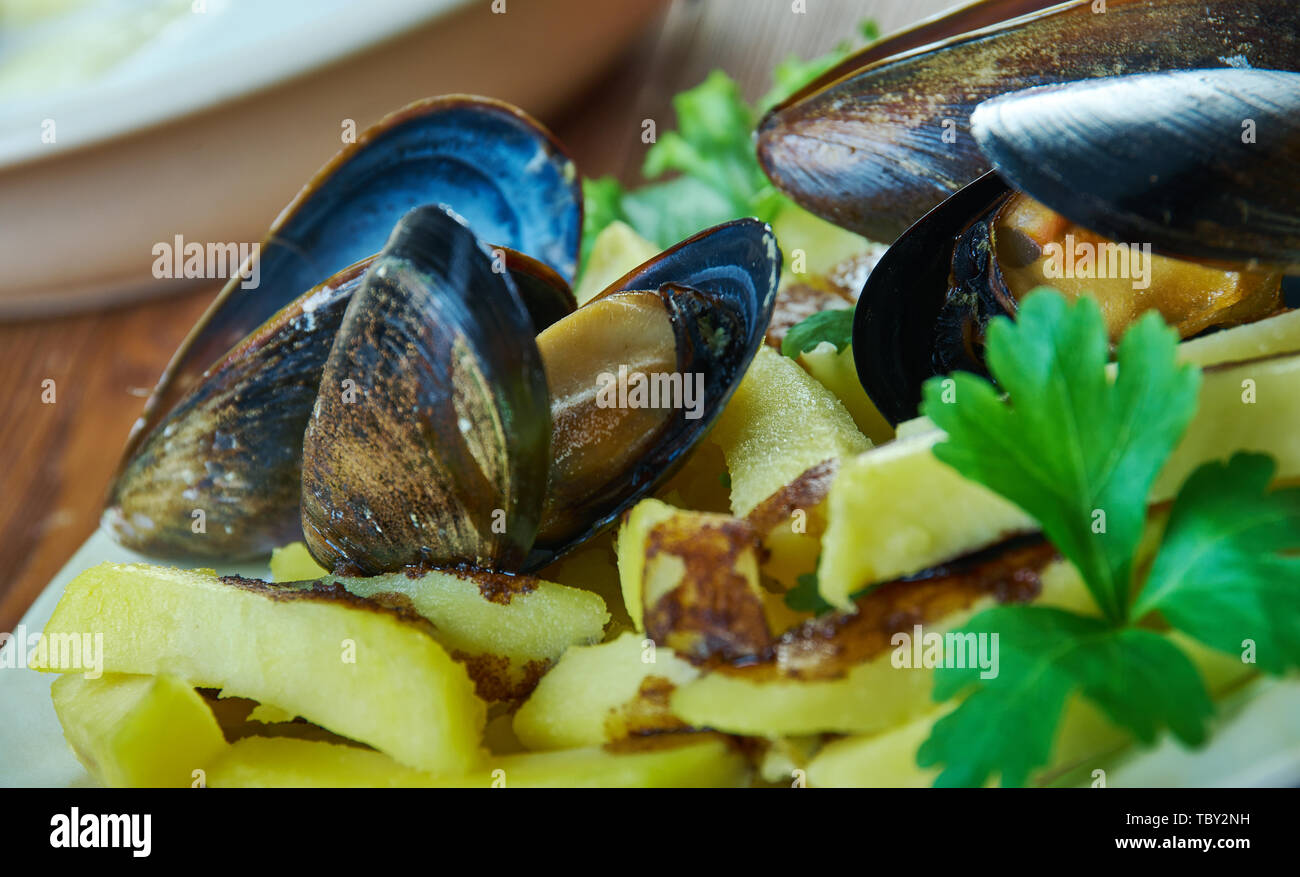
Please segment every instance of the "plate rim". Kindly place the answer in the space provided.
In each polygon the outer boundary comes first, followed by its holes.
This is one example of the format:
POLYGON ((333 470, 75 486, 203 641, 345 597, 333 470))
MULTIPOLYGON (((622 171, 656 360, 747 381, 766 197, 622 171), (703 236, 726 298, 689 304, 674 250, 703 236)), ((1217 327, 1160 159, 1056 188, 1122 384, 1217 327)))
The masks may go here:
POLYGON ((310 17, 295 24, 294 41, 303 51, 290 53, 269 50, 286 32, 278 29, 249 42, 232 44, 230 50, 200 63, 183 66, 179 71, 169 66, 123 83, 85 83, 80 87, 21 99, 4 108, 0 120, 0 172, 60 158, 73 151, 104 144, 212 109, 312 73, 468 7, 473 0, 369 0, 364 4, 341 3, 323 17, 310 17), (38 135, 45 118, 75 120, 61 123, 55 143, 43 143, 38 135))

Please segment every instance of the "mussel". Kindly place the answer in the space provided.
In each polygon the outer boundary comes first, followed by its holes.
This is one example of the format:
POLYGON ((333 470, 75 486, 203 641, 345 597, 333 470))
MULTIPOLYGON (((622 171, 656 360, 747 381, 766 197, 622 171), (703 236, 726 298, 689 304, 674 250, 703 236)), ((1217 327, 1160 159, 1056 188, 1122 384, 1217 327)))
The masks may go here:
POLYGON ((1040 3, 994 0, 975 4, 869 47, 772 111, 759 128, 758 151, 768 176, 801 205, 855 231, 894 242, 867 280, 856 307, 853 349, 860 379, 883 416, 894 423, 916 416, 923 380, 961 368, 983 374, 983 334, 992 316, 1014 314, 1023 295, 1043 284, 1073 296, 1089 293, 1099 300, 1113 338, 1144 311, 1155 309, 1185 337, 1266 318, 1285 308, 1283 274, 1295 268, 1300 232, 1297 116, 1300 112, 1300 8, 1282 0, 1112 0, 1102 5, 1078 0, 1035 12, 1040 3))
POLYGON ((757 145, 760 162, 774 183, 801 205, 835 223, 881 242, 892 242, 924 213, 992 168, 971 135, 970 114, 979 103, 996 96, 1041 85, 1166 70, 1220 68, 1300 70, 1300 5, 1289 0, 1078 0, 1050 7, 1042 0, 989 0, 971 5, 870 46, 772 110, 759 126, 757 145))
POLYGON ((543 126, 512 106, 485 98, 456 95, 417 102, 381 120, 322 168, 277 219, 260 247, 259 286, 247 289, 233 276, 172 358, 133 430, 109 490, 103 524, 123 545, 155 556, 239 558, 258 556, 299 536, 301 442, 336 329, 364 274, 399 219, 411 208, 425 203, 446 204, 466 217, 493 247, 497 265, 514 277, 539 328, 575 308, 569 285, 575 270, 582 224, 581 192, 576 167, 543 126))
MULTIPOLYGON (((509 571, 536 569, 613 522, 624 509, 668 478, 718 415, 760 345, 775 301, 781 258, 770 228, 755 220, 738 220, 698 234, 631 272, 579 310, 568 287, 572 261, 531 258, 511 247, 517 243, 554 258, 546 243, 560 236, 576 255, 580 208, 575 189, 546 186, 547 180, 575 179, 546 166, 559 153, 535 122, 501 136, 532 140, 527 169, 502 174, 515 188, 490 192, 486 206, 465 186, 454 203, 411 204, 393 195, 386 208, 407 207, 379 254, 356 262, 294 299, 224 355, 129 449, 104 518, 121 542, 154 555, 227 557, 259 554, 301 532, 320 563, 341 572, 367 574, 407 567, 464 564, 509 571), (663 379, 683 404, 602 405, 607 380, 629 372, 663 379), (191 509, 206 512, 206 533, 191 528, 191 509), (525 220, 545 224, 551 231, 525 230, 525 220)), ((225 292, 193 335, 203 337, 229 310, 225 292)), ((425 104, 427 131, 438 129, 441 103, 425 104)), ((462 164, 483 152, 484 144, 463 142, 462 164)), ((174 368, 156 396, 173 393, 174 368)), ((456 98, 457 111, 476 106, 471 99, 456 98)))
POLYGON ((1213 70, 1143 74, 1032 89, 993 100, 975 111, 976 133, 997 168, 936 207, 895 242, 865 284, 855 317, 854 346, 860 379, 882 414, 894 422, 915 416, 925 379, 959 369, 985 374, 982 336, 991 317, 1015 314, 1020 299, 1039 285, 1050 285, 1072 298, 1089 293, 1099 302, 1113 341, 1143 312, 1154 309, 1185 338, 1266 318, 1284 310, 1283 275, 1296 270, 1296 225, 1300 212, 1300 124, 1300 74, 1273 71, 1213 70), (1245 118, 1267 133, 1265 142, 1242 137, 1245 118))
POLYGON ((302 511, 304 534, 312 554, 327 567, 363 575, 407 567, 467 563, 484 569, 535 569, 609 524, 632 503, 669 477, 723 408, 761 342, 778 282, 779 256, 770 229, 755 220, 739 220, 702 233, 638 270, 535 337, 508 275, 492 273, 490 253, 457 217, 439 208, 424 206, 404 217, 348 308, 324 370, 321 388, 304 440, 302 511), (602 405, 601 393, 619 372, 661 377, 685 405, 602 405), (654 282, 675 275, 691 283, 654 282))
POLYGON ((391 570, 424 560, 462 559, 483 566, 518 566, 532 541, 544 486, 549 442, 547 394, 530 318, 508 274, 493 272, 491 253, 459 218, 440 207, 419 207, 401 220, 349 303, 327 359, 303 442, 302 515, 306 540, 314 556, 355 575, 391 570), (500 526, 493 528, 493 511, 499 509, 500 526))

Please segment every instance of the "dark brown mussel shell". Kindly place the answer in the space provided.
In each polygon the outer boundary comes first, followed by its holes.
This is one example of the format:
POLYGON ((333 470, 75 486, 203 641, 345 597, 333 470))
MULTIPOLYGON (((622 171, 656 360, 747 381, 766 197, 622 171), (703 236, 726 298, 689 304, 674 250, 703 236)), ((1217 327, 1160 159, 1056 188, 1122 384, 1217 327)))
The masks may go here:
POLYGON ((1076 0, 966 33, 960 31, 1043 5, 1003 0, 968 7, 876 45, 838 67, 764 118, 756 138, 760 161, 775 185, 804 207, 837 224, 877 240, 891 242, 923 214, 991 168, 970 133, 970 114, 980 102, 1004 93, 1047 84, 1161 70, 1238 67, 1290 70, 1300 69, 1300 5, 1291 0, 1109 0, 1098 13, 1092 0, 1076 0), (920 46, 928 38, 942 41, 920 46))
POLYGON ((420 207, 402 218, 349 304, 328 359, 303 442, 302 521, 307 545, 318 562, 341 573, 369 575, 413 565, 428 566, 468 563, 484 568, 517 569, 533 543, 545 490, 549 457, 550 415, 547 389, 531 321, 508 273, 493 270, 494 255, 457 216, 440 207, 420 207))
POLYGON ((242 558, 259 555, 299 534, 301 440, 335 331, 360 278, 402 214, 423 203, 446 203, 475 223, 476 232, 495 245, 493 266, 512 275, 539 330, 574 309, 569 285, 581 235, 581 197, 574 165, 542 127, 514 107, 486 99, 456 96, 419 102, 384 119, 326 165, 281 215, 261 247, 259 286, 245 290, 235 277, 219 295, 174 357, 133 431, 109 494, 103 523, 125 546, 157 556, 242 558))
POLYGON ((982 104, 971 118, 976 140, 1004 179, 1070 220, 1111 240, 1150 243, 1154 251, 1177 258, 1235 265, 1280 265, 1293 274, 1300 273, 1300 73, 1264 70, 1218 69, 1145 74, 1038 88, 1001 97, 982 104))
POLYGON ((530 317, 535 332, 540 332, 577 309, 576 299, 569 282, 547 264, 523 253, 506 247, 495 247, 493 253, 495 270, 503 267, 513 280, 522 302, 530 317))
POLYGON ((124 464, 112 485, 102 523, 122 545, 159 557, 240 558, 259 554, 299 537, 301 437, 317 394, 325 358, 348 303, 371 260, 351 266, 294 301, 225 355, 179 403, 157 429, 147 435, 124 464))
MULTIPOLYGON (((300 513, 302 437, 315 402, 326 358, 347 307, 374 255, 348 268, 296 299, 217 362, 127 461, 112 487, 103 522, 121 543, 158 557, 254 557, 300 537, 300 513)), ((574 310, 575 304, 569 285, 546 265, 513 250, 495 248, 493 258, 514 281, 535 329, 540 331, 574 310)))

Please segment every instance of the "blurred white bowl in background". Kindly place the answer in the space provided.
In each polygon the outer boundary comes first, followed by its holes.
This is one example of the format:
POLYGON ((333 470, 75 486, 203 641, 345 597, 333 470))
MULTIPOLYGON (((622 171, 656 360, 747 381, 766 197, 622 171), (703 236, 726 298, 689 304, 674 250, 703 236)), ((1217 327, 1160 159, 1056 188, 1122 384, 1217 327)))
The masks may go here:
POLYGON ((412 100, 441 93, 470 92, 505 99, 543 118, 605 68, 648 23, 664 0, 373 0, 313 0, 309 2, 231 0, 0 0, 0 265, 0 319, 44 315, 181 290, 196 281, 156 279, 152 272, 154 243, 183 239, 204 242, 258 242, 278 212, 313 172, 342 146, 345 126, 364 127, 412 100))

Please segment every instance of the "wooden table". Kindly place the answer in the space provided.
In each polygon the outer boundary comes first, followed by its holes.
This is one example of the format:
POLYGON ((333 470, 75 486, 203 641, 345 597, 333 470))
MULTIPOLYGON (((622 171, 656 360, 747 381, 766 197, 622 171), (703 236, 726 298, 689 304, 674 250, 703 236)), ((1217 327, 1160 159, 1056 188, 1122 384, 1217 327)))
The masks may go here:
MULTIPOLYGON (((167 359, 215 293, 216 287, 103 312, 0 326, 0 382, 8 402, 0 426, 0 629, 9 631, 54 574, 97 526, 104 491, 129 429, 167 359)), ((792 0, 676 0, 656 27, 561 117, 548 120, 586 175, 615 174, 628 183, 636 182, 646 146, 640 140, 643 119, 656 118, 660 131, 672 128, 671 95, 700 81, 713 68, 722 68, 738 80, 751 100, 767 89, 773 64, 793 52, 809 58, 854 35, 859 21, 872 17, 885 34, 951 5, 954 0, 806 0, 807 13, 795 13, 792 0)), ((75 243, 70 241, 69 258, 75 258, 75 243)))

